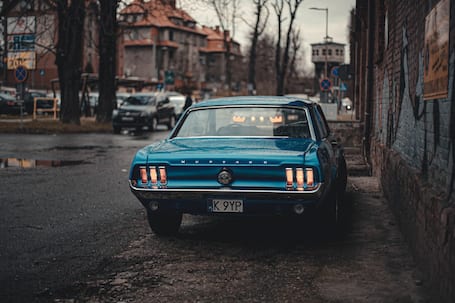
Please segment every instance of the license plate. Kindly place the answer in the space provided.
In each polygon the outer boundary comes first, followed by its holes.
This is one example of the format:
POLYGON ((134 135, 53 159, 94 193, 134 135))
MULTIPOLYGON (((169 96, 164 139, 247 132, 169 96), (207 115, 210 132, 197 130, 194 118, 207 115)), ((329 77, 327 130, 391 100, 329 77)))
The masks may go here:
POLYGON ((122 117, 121 120, 124 121, 132 121, 135 119, 132 117, 122 117))
POLYGON ((212 199, 211 202, 212 212, 223 213, 243 213, 243 200, 237 199, 212 199))

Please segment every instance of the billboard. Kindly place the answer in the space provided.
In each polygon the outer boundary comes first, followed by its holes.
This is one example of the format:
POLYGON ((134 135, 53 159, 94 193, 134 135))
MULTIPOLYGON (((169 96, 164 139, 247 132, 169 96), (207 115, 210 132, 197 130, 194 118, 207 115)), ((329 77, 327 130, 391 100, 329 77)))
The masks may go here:
POLYGON ((448 98, 448 78, 449 56, 449 41, 450 19, 450 4, 449 0, 440 0, 438 4, 434 7, 426 17, 425 22, 425 33, 424 64, 424 100, 428 100, 444 98, 448 98))

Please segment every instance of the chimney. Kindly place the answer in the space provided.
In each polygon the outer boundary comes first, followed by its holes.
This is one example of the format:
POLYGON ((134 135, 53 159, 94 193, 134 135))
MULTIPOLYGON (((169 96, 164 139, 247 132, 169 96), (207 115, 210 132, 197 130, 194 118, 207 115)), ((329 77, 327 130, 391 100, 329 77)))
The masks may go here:
POLYGON ((216 25, 215 30, 217 33, 220 33, 220 28, 221 27, 217 26, 216 25))
POLYGON ((231 39, 230 38, 230 31, 228 30, 224 30, 224 38, 227 40, 231 39))

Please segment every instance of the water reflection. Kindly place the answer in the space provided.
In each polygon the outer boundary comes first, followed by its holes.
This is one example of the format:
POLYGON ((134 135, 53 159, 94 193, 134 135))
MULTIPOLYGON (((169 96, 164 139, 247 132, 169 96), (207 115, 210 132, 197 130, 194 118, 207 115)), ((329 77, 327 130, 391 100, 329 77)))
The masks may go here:
POLYGON ((14 167, 21 168, 26 168, 47 167, 57 167, 77 165, 83 164, 85 162, 82 160, 36 160, 16 158, 4 158, 0 160, 0 168, 14 167))

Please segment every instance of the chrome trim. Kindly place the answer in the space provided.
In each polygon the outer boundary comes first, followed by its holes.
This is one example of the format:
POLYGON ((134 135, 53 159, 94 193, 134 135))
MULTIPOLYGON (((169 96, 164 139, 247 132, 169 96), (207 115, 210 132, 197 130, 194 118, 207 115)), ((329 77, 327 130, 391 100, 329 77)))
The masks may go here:
POLYGON ((227 197, 234 196, 236 197, 241 196, 248 199, 267 200, 279 200, 306 199, 319 199, 322 195, 325 186, 323 183, 319 183, 314 189, 308 191, 270 190, 238 190, 225 187, 218 189, 193 189, 171 188, 160 189, 144 188, 133 186, 131 180, 129 180, 129 185, 132 192, 140 199, 171 200, 199 200, 207 198, 209 196, 222 196, 227 197))

